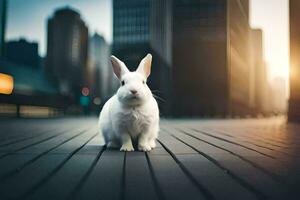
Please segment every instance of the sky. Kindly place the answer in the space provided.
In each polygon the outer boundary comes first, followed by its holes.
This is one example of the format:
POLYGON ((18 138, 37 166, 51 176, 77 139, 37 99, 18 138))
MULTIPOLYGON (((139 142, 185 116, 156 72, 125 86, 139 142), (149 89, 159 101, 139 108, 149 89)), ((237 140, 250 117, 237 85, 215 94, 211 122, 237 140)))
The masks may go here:
MULTIPOLYGON (((40 55, 44 56, 46 52, 46 20, 53 15, 54 10, 67 5, 80 11, 81 15, 83 19, 89 27, 90 34, 97 32, 103 35, 106 40, 110 43, 112 42, 112 4, 111 0, 26 0, 9 0, 8 9, 7 33, 6 38, 8 40, 23 37, 31 41, 35 41, 39 43, 39 51, 40 55)), ((289 54, 288 13, 288 0, 250 0, 250 25, 254 28, 259 28, 263 29, 264 44, 264 57, 268 65, 269 77, 269 81, 278 76, 280 76, 288 80, 289 54)))
POLYGON ((288 0, 250 0, 250 23, 251 27, 255 28, 259 28, 263 29, 263 36, 264 58, 268 65, 268 69, 270 73, 269 80, 270 81, 278 76, 285 78, 285 80, 288 80, 289 72, 289 21, 288 0))
POLYGON ((46 20, 53 15, 54 11, 59 8, 68 6, 80 12, 82 18, 86 23, 89 28, 90 35, 96 32, 103 35, 108 42, 112 42, 112 9, 111 0, 9 0, 8 5, 7 27, 6 40, 16 39, 23 37, 30 41, 35 41, 39 43, 39 54, 43 56, 46 54, 46 39, 47 35, 46 31, 47 25, 46 20))

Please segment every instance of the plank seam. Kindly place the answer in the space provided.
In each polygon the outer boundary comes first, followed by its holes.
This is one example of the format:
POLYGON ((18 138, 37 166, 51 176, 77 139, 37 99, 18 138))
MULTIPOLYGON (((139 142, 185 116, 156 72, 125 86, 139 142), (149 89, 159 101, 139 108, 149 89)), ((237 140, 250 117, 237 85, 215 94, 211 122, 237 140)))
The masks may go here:
POLYGON ((196 132, 207 136, 212 137, 216 139, 218 139, 222 141, 236 145, 244 148, 255 152, 268 157, 273 159, 277 159, 276 158, 272 156, 259 151, 254 149, 241 144, 237 143, 233 141, 228 140, 217 136, 215 136, 209 133, 195 129, 191 128, 193 129, 190 129, 196 132))
POLYGON ((180 161, 174 153, 162 142, 158 139, 157 140, 161 145, 170 155, 174 160, 183 172, 188 178, 196 187, 203 195, 206 199, 212 200, 216 199, 214 197, 207 188, 205 188, 202 184, 197 181, 189 171, 180 161))
MULTIPOLYGON (((241 135, 241 139, 245 139, 257 141, 260 142, 267 144, 268 144, 275 147, 285 148, 287 147, 281 146, 280 145, 265 141, 259 138, 257 138, 254 136, 255 137, 250 137, 247 135, 241 135)), ((214 129, 210 131, 212 131, 217 132, 223 135, 227 135, 227 133, 223 129, 222 131, 217 129, 214 129)), ((269 140, 271 139, 269 138, 264 138, 269 140)), ((238 138, 236 137, 236 139, 240 139, 238 138)), ((247 142, 245 140, 243 141, 247 142)), ((277 141, 276 143, 278 143, 277 141)), ((285 143, 284 145, 286 145, 285 143)))
POLYGON ((122 172, 121 185, 121 189, 120 200, 125 200, 126 184, 126 163, 127 153, 125 150, 124 154, 123 165, 122 172))
MULTIPOLYGON (((246 143, 262 148, 266 149, 280 153, 281 153, 288 156, 293 156, 291 155, 290 154, 283 151, 278 150, 273 148, 275 146, 281 148, 283 147, 275 145, 269 143, 255 138, 255 139, 254 138, 252 139, 248 137, 244 137, 244 139, 242 139, 236 138, 236 139, 241 141, 242 142, 246 143), (258 142, 263 143, 265 145, 269 145, 273 146, 272 148, 270 147, 264 146, 260 144, 257 144, 250 140, 254 140, 258 142)), ((220 131, 218 131, 212 130, 212 131, 220 133, 220 131)))
POLYGON ((28 197, 33 194, 36 190, 50 180, 50 178, 56 174, 73 156, 79 151, 89 142, 99 134, 97 133, 95 134, 89 138, 86 142, 76 149, 71 153, 53 170, 49 173, 43 178, 29 189, 28 191, 23 194, 18 198, 16 199, 24 199, 28 197))
MULTIPOLYGON (((285 146, 289 144, 278 142, 277 140, 277 142, 275 141, 277 144, 271 143, 275 140, 271 141, 269 137, 265 137, 264 139, 257 138, 256 136, 252 137, 246 136, 247 135, 242 135, 241 138, 236 138, 239 139, 243 142, 258 146, 264 148, 264 146, 258 145, 253 142, 259 142, 267 145, 271 145, 273 147, 277 147, 283 149, 289 149, 287 148, 289 147, 285 146), (277 143, 281 143, 281 145, 277 145, 279 144, 277 143), (265 141, 265 140, 269 140, 269 141, 265 141), (271 142, 269 142, 270 140, 271 142)), ((278 151, 279 152, 289 156, 294 156, 286 152, 277 150, 277 149, 270 148, 270 150, 278 151)), ((211 131, 217 132, 223 135, 224 133, 224 131, 216 130, 217 129, 211 131)))
POLYGON ((210 161, 235 180, 242 186, 246 189, 253 193, 259 199, 266 199, 267 197, 260 191, 255 188, 250 184, 242 179, 238 176, 236 175, 230 170, 223 166, 216 160, 210 156, 200 151, 191 145, 190 145, 179 138, 175 136, 172 137, 176 138, 179 141, 186 145, 187 146, 191 148, 210 161))
MULTIPOLYGON (((182 130, 180 130, 182 133, 197 140, 198 140, 210 145, 225 151, 238 158, 244 161, 257 169, 262 171, 262 172, 266 174, 275 181, 276 181, 282 184, 287 184, 287 182, 285 181, 279 176, 269 171, 268 171, 259 165, 246 158, 227 149, 214 144, 207 141, 203 139, 197 137, 193 135, 182 130)), ((176 136, 170 133, 171 136, 177 139, 178 139, 176 136)))
POLYGON ((16 149, 1 156, 0 155, 0 159, 1 159, 8 156, 20 151, 36 145, 47 141, 59 136, 63 134, 67 133, 68 130, 63 130, 65 131, 60 131, 59 133, 46 138, 36 142, 30 144, 25 146, 18 149, 16 149))
POLYGON ((166 199, 163 193, 163 192, 159 186, 159 184, 156 176, 151 162, 149 157, 148 152, 145 152, 146 159, 147 161, 150 174, 152 182, 154 186, 155 191, 158 197, 158 199, 163 200, 165 200, 166 199))
POLYGON ((34 133, 39 135, 29 136, 31 137, 25 137, 20 139, 16 139, 12 141, 4 143, 0 145, 0 148, 14 144, 25 141, 31 139, 39 137, 46 134, 47 133, 52 132, 50 131, 56 130, 55 128, 51 130, 45 130, 38 133, 34 133))
POLYGON ((108 147, 104 146, 103 146, 101 150, 99 152, 91 165, 88 170, 82 177, 79 182, 70 193, 66 199, 72 200, 75 199, 81 189, 90 175, 93 171, 99 161, 100 158, 106 149, 108 147))
POLYGON ((3 181, 11 176, 12 176, 18 173, 23 169, 29 165, 33 163, 43 156, 47 154, 60 146, 64 144, 81 135, 85 133, 85 131, 80 131, 79 133, 56 145, 36 156, 15 169, 5 174, 0 177, 0 182, 3 181))

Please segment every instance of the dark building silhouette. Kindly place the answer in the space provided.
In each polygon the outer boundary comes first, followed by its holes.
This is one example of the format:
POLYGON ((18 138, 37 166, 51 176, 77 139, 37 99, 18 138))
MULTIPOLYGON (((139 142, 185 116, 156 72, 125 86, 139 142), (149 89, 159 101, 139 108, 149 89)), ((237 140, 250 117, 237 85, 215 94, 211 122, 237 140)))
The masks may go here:
POLYGON ((139 60, 148 52, 153 52, 154 58, 153 72, 150 87, 163 93, 166 102, 162 103, 165 113, 176 116, 231 115, 243 115, 250 112, 250 60, 249 55, 250 51, 249 40, 249 0, 243 0, 169 0, 165 1, 135 0, 126 1, 114 0, 113 8, 114 12, 113 37, 114 41, 113 52, 133 68, 137 66, 139 60))
POLYGON ((8 41, 6 44, 5 52, 6 56, 5 55, 6 59, 17 64, 20 64, 28 66, 32 68, 38 68, 40 65, 40 58, 38 54, 38 43, 34 42, 29 42, 24 39, 19 39, 21 40, 13 41, 8 41))
POLYGON ((0 0, 0 58, 4 56, 5 40, 6 21, 7 2, 7 0, 0 0))
POLYGON ((267 72, 266 65, 263 58, 263 33, 261 29, 251 29, 251 47, 252 65, 251 82, 250 86, 252 89, 252 105, 256 112, 261 113, 267 113, 268 111, 268 104, 267 100, 268 92, 268 87, 267 72))
POLYGON ((76 97, 77 101, 83 87, 86 86, 86 81, 85 77, 86 73, 87 58, 88 40, 88 29, 87 27, 81 18, 79 13, 69 8, 63 8, 56 11, 53 16, 48 21, 47 55, 46 62, 46 71, 50 78, 57 83, 61 93, 70 96, 76 97))
POLYGON ((300 1, 298 0, 290 0, 289 4, 290 26, 290 93, 288 113, 288 120, 290 121, 294 121, 299 122, 300 120, 300 23, 299 19, 300 15, 299 11, 300 7, 300 1))
POLYGON ((196 0, 173 0, 173 24, 172 47, 173 52, 172 56, 173 106, 174 115, 179 116, 224 115, 230 114, 235 115, 245 114, 249 112, 250 98, 250 89, 249 85, 250 81, 249 38, 249 4, 248 0, 204 0, 200 1, 196 0))
POLYGON ((88 67, 89 75, 89 83, 93 97, 98 97, 102 100, 105 100, 112 96, 116 89, 118 82, 114 77, 113 71, 110 62, 110 48, 109 44, 105 41, 104 37, 96 33, 89 39, 89 63, 88 67))
MULTIPOLYGON (((152 71, 148 84, 158 97, 159 96, 164 99, 168 98, 170 90, 170 76, 171 54, 171 1, 167 0, 166 1, 152 0, 154 1, 146 0, 130 0, 126 1, 120 0, 113 0, 113 46, 112 53, 121 59, 126 63, 130 70, 135 70, 142 58, 148 53, 152 53, 153 56, 152 71)), ((166 114, 168 111, 168 105, 159 100, 158 99, 162 114, 166 114)))

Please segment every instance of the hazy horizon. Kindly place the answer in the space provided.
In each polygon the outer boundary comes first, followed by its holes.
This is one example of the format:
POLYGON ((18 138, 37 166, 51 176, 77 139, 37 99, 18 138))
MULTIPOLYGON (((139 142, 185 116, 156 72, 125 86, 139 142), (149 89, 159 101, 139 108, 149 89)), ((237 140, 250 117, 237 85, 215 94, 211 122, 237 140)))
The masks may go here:
POLYGON ((265 60, 268 64, 269 76, 270 74, 269 81, 270 81, 278 76, 284 77, 286 81, 288 88, 289 68, 289 15, 288 0, 250 0, 250 24, 252 28, 261 28, 263 31, 263 40, 264 54, 265 60))

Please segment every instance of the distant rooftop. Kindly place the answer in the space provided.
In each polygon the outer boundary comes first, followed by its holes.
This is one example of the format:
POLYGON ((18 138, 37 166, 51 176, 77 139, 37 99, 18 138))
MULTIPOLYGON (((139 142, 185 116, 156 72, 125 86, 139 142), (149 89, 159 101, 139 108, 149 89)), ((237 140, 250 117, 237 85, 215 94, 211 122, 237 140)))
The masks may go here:
POLYGON ((63 7, 56 9, 54 15, 67 15, 65 14, 75 16, 80 18, 80 16, 79 11, 78 11, 75 9, 68 6, 64 6, 66 7, 63 7))

